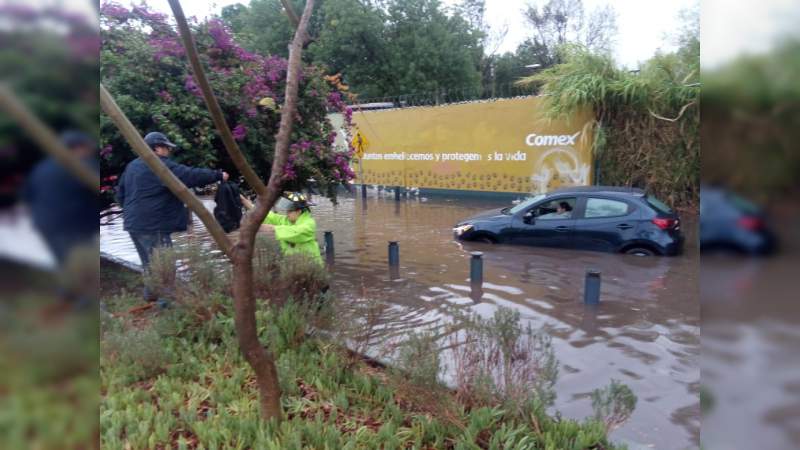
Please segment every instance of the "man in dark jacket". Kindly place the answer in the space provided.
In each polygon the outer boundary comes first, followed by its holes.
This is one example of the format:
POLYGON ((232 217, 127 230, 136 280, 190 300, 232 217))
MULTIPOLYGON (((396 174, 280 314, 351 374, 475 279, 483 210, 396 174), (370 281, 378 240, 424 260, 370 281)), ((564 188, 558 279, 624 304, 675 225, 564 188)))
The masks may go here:
MULTIPOLYGON (((59 267, 63 266, 71 251, 77 246, 90 243, 99 233, 98 217, 100 208, 100 200, 97 192, 88 188, 51 156, 41 161, 34 169, 27 179, 23 191, 23 198, 29 209, 34 226, 40 233, 54 257, 59 267)), ((61 134, 61 143, 94 172, 100 172, 95 141, 88 135, 79 131, 71 130, 61 134)))
MULTIPOLYGON (((122 175, 118 184, 116 197, 123 210, 123 219, 124 229, 128 231, 140 257, 143 269, 148 269, 152 252, 155 248, 172 246, 171 233, 187 230, 189 214, 185 205, 162 183, 141 158, 137 158, 128 164, 122 175)), ((189 188, 200 187, 219 181, 227 181, 228 175, 225 171, 191 167, 179 164, 169 159, 171 152, 176 147, 162 132, 151 132, 145 136, 144 140, 174 174, 179 179, 189 188)), ((150 293, 145 287, 145 298, 149 301, 156 301, 154 293, 150 293)))

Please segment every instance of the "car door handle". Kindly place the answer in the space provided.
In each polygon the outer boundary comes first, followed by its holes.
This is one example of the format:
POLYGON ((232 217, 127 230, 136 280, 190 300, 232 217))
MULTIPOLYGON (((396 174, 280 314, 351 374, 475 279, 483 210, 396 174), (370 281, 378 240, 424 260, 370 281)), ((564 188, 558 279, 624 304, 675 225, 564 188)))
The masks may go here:
POLYGON ((621 230, 625 230, 628 229, 633 228, 633 226, 628 224, 620 224, 615 227, 621 230))
POLYGON ((555 231, 560 232, 565 232, 569 231, 570 228, 566 226, 557 226, 556 228, 555 226, 555 231))

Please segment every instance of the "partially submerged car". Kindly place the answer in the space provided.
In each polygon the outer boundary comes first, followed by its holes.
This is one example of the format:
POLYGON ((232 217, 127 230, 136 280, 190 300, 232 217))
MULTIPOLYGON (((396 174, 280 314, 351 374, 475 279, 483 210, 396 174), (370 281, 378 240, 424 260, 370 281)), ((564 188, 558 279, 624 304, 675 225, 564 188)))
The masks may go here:
POLYGON ((453 229, 455 238, 466 241, 476 241, 616 252, 643 256, 656 255, 675 255, 681 253, 684 240, 679 216, 665 204, 641 189, 599 186, 586 186, 560 189, 531 197, 514 206, 487 211, 460 222, 453 229))
POLYGON ((700 249, 704 252, 715 250, 731 251, 737 253, 752 255, 766 255, 774 252, 777 248, 777 237, 768 224, 768 219, 765 211, 753 203, 738 195, 726 189, 709 186, 701 186, 700 197, 700 249))

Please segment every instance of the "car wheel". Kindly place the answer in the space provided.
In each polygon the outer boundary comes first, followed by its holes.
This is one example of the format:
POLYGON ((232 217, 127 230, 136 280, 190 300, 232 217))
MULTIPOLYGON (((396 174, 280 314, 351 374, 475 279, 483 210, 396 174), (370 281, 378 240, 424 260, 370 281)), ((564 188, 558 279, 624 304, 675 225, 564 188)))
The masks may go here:
POLYGON ((475 239, 476 243, 477 242, 488 244, 495 244, 496 242, 494 239, 488 236, 480 236, 475 239))
POLYGON ((655 252, 649 248, 643 247, 633 247, 624 251, 625 254, 639 256, 654 256, 655 252))

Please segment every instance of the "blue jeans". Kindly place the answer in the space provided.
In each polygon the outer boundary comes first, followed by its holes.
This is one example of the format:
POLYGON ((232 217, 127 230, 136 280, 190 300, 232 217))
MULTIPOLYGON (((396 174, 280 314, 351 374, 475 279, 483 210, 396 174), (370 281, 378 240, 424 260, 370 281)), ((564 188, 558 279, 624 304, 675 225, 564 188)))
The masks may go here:
POLYGON ((40 229, 40 232, 47 246, 53 255, 59 268, 63 266, 72 250, 82 245, 88 245, 92 243, 92 239, 98 234, 84 233, 66 232, 62 230, 56 230, 46 231, 40 229))
MULTIPOLYGON (((153 252, 156 248, 167 248, 172 247, 172 242, 170 233, 162 232, 129 232, 130 235, 141 261, 143 270, 145 274, 149 271, 150 259, 153 252)), ((150 291, 145 283, 143 295, 146 301, 153 301, 157 300, 157 294, 150 291)))

